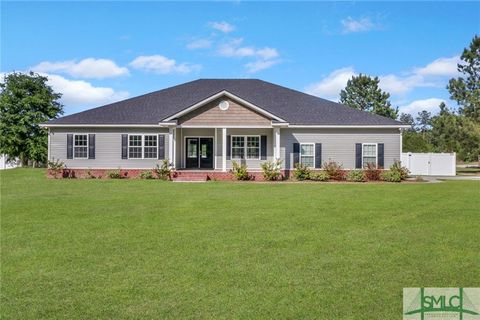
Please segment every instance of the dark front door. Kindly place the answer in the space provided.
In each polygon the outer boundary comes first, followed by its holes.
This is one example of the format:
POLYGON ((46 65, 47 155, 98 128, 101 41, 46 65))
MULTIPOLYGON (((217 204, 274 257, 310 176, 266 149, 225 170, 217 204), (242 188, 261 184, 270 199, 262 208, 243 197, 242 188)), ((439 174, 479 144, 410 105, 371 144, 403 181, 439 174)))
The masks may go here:
POLYGON ((193 169, 198 168, 213 169, 213 138, 186 138, 186 168, 190 168, 193 169))
POLYGON ((213 168, 213 138, 200 138, 200 146, 199 150, 200 168, 213 168))

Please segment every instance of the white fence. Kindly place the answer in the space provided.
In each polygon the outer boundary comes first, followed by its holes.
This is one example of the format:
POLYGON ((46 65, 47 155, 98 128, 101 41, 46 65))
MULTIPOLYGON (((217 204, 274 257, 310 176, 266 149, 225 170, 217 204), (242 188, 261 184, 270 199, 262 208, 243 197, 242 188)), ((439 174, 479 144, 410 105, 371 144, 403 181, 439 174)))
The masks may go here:
POLYGON ((19 165, 18 161, 7 161, 7 158, 4 154, 0 155, 0 170, 10 169, 18 167, 19 165))
POLYGON ((442 176, 456 176, 456 153, 402 153, 401 158, 402 165, 408 168, 412 176, 413 175, 419 175, 442 176))

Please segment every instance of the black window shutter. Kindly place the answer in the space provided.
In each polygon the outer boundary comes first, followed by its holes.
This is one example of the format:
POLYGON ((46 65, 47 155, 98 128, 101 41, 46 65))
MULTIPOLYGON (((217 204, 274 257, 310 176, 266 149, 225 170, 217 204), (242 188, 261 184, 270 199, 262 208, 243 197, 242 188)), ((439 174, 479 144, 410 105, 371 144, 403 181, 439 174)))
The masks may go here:
POLYGON ((379 143, 377 146, 378 166, 378 167, 383 169, 384 167, 384 145, 383 143, 379 143))
POLYGON ((294 167, 299 163, 300 159, 300 144, 298 143, 293 143, 293 165, 294 167))
POLYGON ((122 134, 121 137, 121 158, 123 159, 127 159, 128 157, 128 135, 126 134, 122 134))
POLYGON ((315 168, 321 168, 322 166, 322 144, 320 143, 316 143, 315 146, 315 168))
POLYGON ((165 159, 165 135, 161 134, 158 137, 158 159, 165 159))
POLYGON ((360 143, 356 143, 355 154, 355 168, 358 169, 362 169, 362 144, 360 143))
POLYGON ((73 159, 73 134, 67 134, 67 159, 73 159))
POLYGON ((227 145, 226 157, 229 161, 230 160, 231 154, 231 135, 228 135, 226 136, 227 140, 226 147, 227 145))
POLYGON ((95 134, 89 134, 88 139, 89 143, 88 150, 88 158, 91 159, 95 159, 95 134))
POLYGON ((261 160, 267 160, 267 137, 266 135, 262 135, 261 137, 261 141, 260 145, 261 149, 261 160))

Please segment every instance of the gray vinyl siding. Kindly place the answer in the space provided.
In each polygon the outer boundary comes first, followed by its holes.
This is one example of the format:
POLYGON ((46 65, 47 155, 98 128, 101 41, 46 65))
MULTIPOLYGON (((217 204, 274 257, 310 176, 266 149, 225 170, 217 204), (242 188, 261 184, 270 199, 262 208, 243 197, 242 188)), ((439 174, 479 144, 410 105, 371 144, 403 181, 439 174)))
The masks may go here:
MULTIPOLYGON (((154 159, 121 159, 121 134, 165 134, 165 157, 168 157, 168 128, 50 128, 50 159, 60 159, 70 168, 114 169, 118 168, 133 169, 147 169, 152 168, 161 161, 154 159), (67 159, 67 136, 70 133, 96 134, 96 159, 67 159)), ((385 168, 389 167, 396 160, 400 160, 400 135, 398 129, 283 129, 280 132, 281 156, 284 168, 292 168, 293 160, 293 143, 322 143, 322 162, 332 160, 342 164, 345 169, 353 169, 355 165, 355 143, 384 143, 384 154, 385 168)), ((222 128, 177 128, 176 133, 176 158, 175 164, 177 168, 185 168, 185 136, 195 136, 214 137, 214 146, 216 169, 222 170, 222 128)), ((273 161, 273 129, 251 128, 247 129, 227 128, 227 136, 236 135, 267 135, 267 161, 273 161)), ((250 170, 260 170, 260 164, 266 160, 242 160, 250 170)), ((227 170, 232 168, 232 160, 227 160, 227 170)))
POLYGON ((329 160, 342 164, 344 169, 355 169, 355 143, 384 143, 384 154, 385 168, 388 168, 395 161, 400 159, 400 134, 398 129, 281 129, 281 158, 284 159, 284 168, 293 168, 293 143, 322 143, 322 163, 329 160))
POLYGON ((148 169, 153 168, 163 160, 156 159, 121 159, 121 134, 165 134, 165 157, 168 157, 168 129, 162 128, 50 128, 50 159, 59 159, 69 168, 114 169, 120 168, 131 169, 148 169), (96 135, 95 159, 67 159, 67 134, 76 134, 83 133, 96 135))

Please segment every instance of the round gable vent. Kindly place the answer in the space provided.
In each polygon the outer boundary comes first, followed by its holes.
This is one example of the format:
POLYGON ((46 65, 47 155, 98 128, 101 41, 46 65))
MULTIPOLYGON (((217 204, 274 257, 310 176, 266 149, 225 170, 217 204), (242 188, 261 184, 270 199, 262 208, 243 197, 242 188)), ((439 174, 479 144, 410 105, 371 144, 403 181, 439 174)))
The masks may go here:
POLYGON ((224 111, 228 109, 229 107, 229 102, 225 100, 223 100, 219 103, 218 108, 219 106, 220 110, 224 111))

